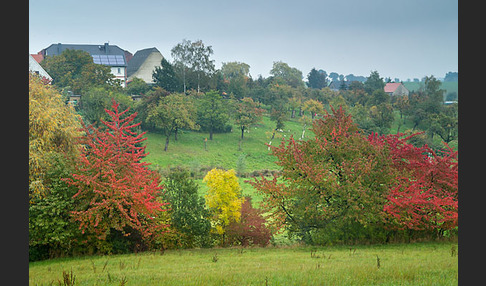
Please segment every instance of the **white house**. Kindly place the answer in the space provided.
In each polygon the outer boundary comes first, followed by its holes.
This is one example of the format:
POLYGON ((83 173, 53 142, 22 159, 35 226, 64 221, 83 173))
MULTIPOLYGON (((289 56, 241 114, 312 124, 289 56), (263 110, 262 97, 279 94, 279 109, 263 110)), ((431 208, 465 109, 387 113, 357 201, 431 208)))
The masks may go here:
POLYGON ((57 43, 59 44, 53 44, 39 52, 44 56, 60 55, 65 49, 78 50, 82 50, 88 52, 93 58, 94 63, 101 64, 111 67, 111 72, 116 77, 114 78, 121 80, 121 85, 126 88, 127 76, 127 67, 128 63, 127 56, 132 56, 129 52, 122 49, 115 45, 110 45, 106 43, 102 45, 69 44, 68 44, 57 43))
POLYGON ((136 77, 141 79, 147 83, 153 83, 152 73, 154 72, 156 67, 161 67, 161 62, 163 57, 159 50, 154 47, 137 51, 132 58, 128 64, 127 70, 128 80, 129 82, 136 77))
POLYGON ((40 76, 45 78, 50 81, 52 81, 52 77, 48 74, 36 60, 29 54, 29 72, 31 72, 40 75, 40 76))

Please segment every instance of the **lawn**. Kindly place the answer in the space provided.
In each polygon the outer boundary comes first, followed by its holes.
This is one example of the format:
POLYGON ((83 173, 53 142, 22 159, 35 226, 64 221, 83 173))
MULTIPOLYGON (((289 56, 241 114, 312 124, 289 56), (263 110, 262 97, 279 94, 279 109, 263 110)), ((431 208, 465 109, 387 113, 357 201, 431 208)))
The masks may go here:
MULTIPOLYGON (((241 132, 235 125, 233 132, 229 133, 213 134, 213 140, 207 140, 206 147, 204 140, 209 137, 208 133, 196 131, 180 131, 178 137, 178 141, 174 141, 174 136, 171 137, 168 151, 164 151, 165 139, 163 135, 155 133, 147 133, 146 151, 150 153, 145 159, 145 161, 162 167, 173 166, 184 166, 192 170, 217 167, 228 169, 236 169, 238 158, 243 155, 247 172, 266 169, 271 170, 275 170, 279 168, 275 163, 275 158, 271 155, 265 143, 269 143, 275 123, 265 116, 260 124, 251 128, 249 133, 245 133, 240 147, 240 140, 241 132)), ((303 131, 300 123, 293 121, 287 121, 283 132, 277 132, 276 137, 271 144, 276 147, 283 138, 288 138, 292 135, 298 139, 303 131)), ((312 132, 306 132, 306 135, 312 135, 312 132)))
POLYGON ((458 285, 458 268, 457 243, 445 242, 418 243, 363 246, 342 246, 320 247, 298 246, 255 248, 231 248, 176 250, 155 253, 149 252, 136 254, 57 259, 29 263, 29 285, 58 285, 58 280, 63 282, 63 271, 70 273, 75 277, 75 285, 458 285))

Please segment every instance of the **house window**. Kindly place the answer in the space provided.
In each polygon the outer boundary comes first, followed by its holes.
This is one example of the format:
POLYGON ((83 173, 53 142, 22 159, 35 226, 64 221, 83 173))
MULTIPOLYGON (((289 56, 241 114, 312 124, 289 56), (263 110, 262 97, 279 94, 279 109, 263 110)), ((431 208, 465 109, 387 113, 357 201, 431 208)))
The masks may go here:
POLYGON ((118 74, 121 74, 121 68, 118 68, 117 70, 118 74))

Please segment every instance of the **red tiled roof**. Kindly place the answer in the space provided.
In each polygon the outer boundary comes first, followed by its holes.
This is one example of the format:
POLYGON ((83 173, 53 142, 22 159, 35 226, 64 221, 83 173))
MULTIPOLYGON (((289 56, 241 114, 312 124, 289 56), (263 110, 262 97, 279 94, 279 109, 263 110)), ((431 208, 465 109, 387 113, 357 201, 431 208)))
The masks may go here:
POLYGON ((39 63, 41 63, 43 59, 44 58, 42 54, 31 54, 32 57, 39 63))
POLYGON ((389 92, 393 93, 398 87, 399 85, 400 87, 401 83, 387 83, 384 88, 384 91, 388 93, 389 92))

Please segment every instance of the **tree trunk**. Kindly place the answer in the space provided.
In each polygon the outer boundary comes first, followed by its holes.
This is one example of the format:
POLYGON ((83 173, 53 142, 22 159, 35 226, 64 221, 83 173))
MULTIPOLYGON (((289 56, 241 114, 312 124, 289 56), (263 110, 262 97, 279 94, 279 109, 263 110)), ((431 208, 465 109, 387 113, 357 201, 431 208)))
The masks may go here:
POLYGON ((168 136, 167 135, 166 140, 164 151, 167 151, 169 143, 169 140, 170 136, 168 136))
POLYGON ((175 128, 175 133, 174 131, 175 138, 174 138, 176 142, 178 139, 177 135, 178 133, 178 128, 175 128))
POLYGON ((213 140, 213 131, 214 130, 210 129, 210 133, 209 140, 213 140))
POLYGON ((197 92, 199 95, 200 91, 200 74, 198 71, 198 81, 197 92))
POLYGON ((183 80, 184 94, 186 94, 186 81, 185 72, 185 68, 183 65, 183 80))
POLYGON ((241 140, 245 139, 244 138, 244 130, 245 128, 244 125, 241 129, 241 140))

